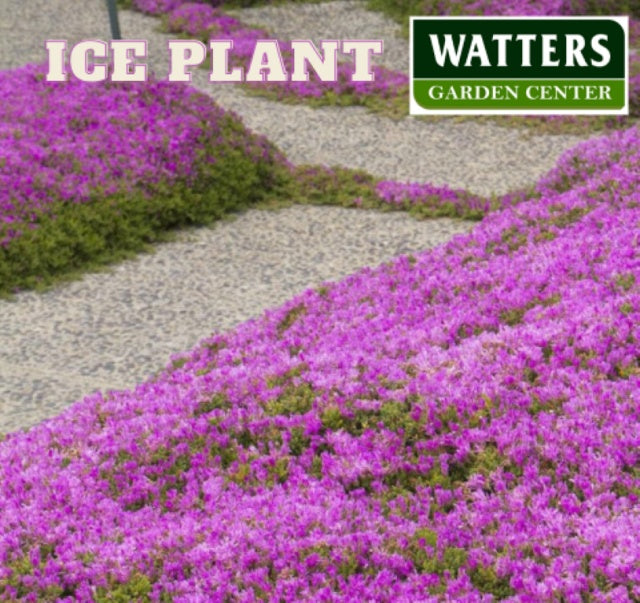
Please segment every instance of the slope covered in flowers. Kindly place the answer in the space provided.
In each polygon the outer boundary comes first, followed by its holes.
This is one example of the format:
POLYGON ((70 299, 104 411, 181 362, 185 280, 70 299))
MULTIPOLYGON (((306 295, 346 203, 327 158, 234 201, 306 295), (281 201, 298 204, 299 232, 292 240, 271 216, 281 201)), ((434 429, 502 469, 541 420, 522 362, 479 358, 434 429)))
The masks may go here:
POLYGON ((575 149, 539 184, 534 197, 490 214, 470 233, 430 252, 403 258, 301 295, 263 317, 203 341, 196 350, 174 357, 166 372, 132 390, 88 397, 59 417, 23 433, 9 434, 0 446, 0 596, 4 598, 82 600, 331 600, 420 601, 440 599, 486 601, 508 597, 522 601, 625 601, 640 598, 639 498, 640 494, 640 204, 640 133, 635 128, 575 149))
POLYGON ((479 219, 489 208, 489 203, 463 191, 421 184, 407 184, 384 181, 349 169, 306 166, 295 168, 270 143, 246 130, 233 114, 223 111, 212 99, 185 85, 155 81, 136 85, 84 83, 74 80, 63 83, 45 83, 43 66, 30 66, 0 73, 0 295, 39 284, 120 257, 164 236, 168 229, 190 224, 203 224, 267 198, 278 204, 296 202, 330 203, 354 206, 403 209, 427 217, 445 215, 479 219))
POLYGON ((29 66, 0 73, 0 291, 5 291, 29 278, 55 273, 120 249, 133 249, 158 237, 163 230, 183 224, 207 222, 256 199, 273 181, 273 167, 282 160, 266 140, 250 134, 233 115, 222 110, 211 99, 189 87, 161 82, 147 82, 133 85, 84 83, 77 80, 61 83, 46 83, 43 66, 29 66))

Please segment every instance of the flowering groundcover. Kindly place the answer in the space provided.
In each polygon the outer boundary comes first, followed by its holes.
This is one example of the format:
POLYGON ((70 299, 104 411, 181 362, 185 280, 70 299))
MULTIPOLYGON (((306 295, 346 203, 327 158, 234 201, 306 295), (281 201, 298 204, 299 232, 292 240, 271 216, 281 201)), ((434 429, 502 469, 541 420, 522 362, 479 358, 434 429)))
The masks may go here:
POLYGON ((182 225, 205 223, 255 201, 276 181, 275 168, 283 159, 265 139, 250 134, 233 114, 223 111, 210 98, 187 86, 158 82, 134 84, 89 84, 74 80, 63 83, 46 83, 42 66, 30 66, 0 73, 0 292, 6 292, 94 262, 112 259, 160 238, 168 229, 182 225))
POLYGON ((232 114, 223 111, 210 98, 185 85, 154 82, 133 85, 84 83, 74 80, 67 83, 44 83, 44 68, 33 66, 0 73, 0 294, 41 284, 99 263, 116 260, 165 236, 168 229, 191 224, 205 224, 227 213, 268 199, 275 206, 295 202, 407 210, 419 217, 451 216, 479 219, 492 207, 490 203, 466 192, 439 186, 381 181, 363 172, 319 166, 294 167, 265 139, 249 133, 232 114))
POLYGON ((639 506, 640 486, 640 237, 640 132, 635 128, 580 146, 565 156, 530 197, 488 214, 474 231, 432 251, 403 258, 304 293, 258 319, 205 340, 193 351, 176 356, 162 374, 130 391, 94 395, 25 433, 8 434, 0 445, 0 598, 29 600, 276 601, 432 600, 625 601, 640 598, 639 506))

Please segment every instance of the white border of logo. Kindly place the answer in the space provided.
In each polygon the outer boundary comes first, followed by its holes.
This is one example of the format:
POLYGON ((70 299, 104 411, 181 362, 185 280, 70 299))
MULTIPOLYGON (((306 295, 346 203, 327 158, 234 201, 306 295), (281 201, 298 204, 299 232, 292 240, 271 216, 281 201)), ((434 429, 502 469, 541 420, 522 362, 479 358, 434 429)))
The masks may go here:
MULTIPOLYGON (((522 16, 411 16, 410 20, 409 71, 409 114, 414 115, 629 115, 629 16, 522 16), (618 23, 624 29, 625 45, 625 106, 621 109, 599 110, 577 109, 488 109, 484 110, 462 109, 443 109, 429 110, 422 107, 415 101, 413 91, 413 22, 419 20, 437 20, 477 20, 481 19, 504 20, 542 19, 549 20, 612 20, 618 23)), ((509 77, 504 79, 509 82, 509 77)), ((516 78, 510 81, 518 81, 516 78)))

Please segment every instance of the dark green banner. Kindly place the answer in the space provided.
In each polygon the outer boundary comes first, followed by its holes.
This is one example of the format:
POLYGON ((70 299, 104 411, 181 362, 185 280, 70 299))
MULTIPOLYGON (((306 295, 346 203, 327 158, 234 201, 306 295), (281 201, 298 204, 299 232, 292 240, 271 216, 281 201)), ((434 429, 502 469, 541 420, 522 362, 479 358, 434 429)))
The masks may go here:
POLYGON ((624 31, 618 22, 608 19, 484 19, 429 19, 413 20, 413 77, 418 78, 542 78, 625 78, 625 40, 624 31), (437 62, 431 38, 434 34, 440 44, 434 48, 443 50, 447 35, 452 40, 455 51, 461 49, 458 66, 447 59, 442 66, 437 62), (500 34, 513 36, 511 40, 505 39, 504 43, 507 66, 498 66, 500 42, 492 37, 500 34), (476 52, 469 57, 475 34, 480 37, 491 67, 481 65, 482 49, 475 43, 476 52), (557 66, 543 66, 544 44, 553 49, 548 55, 552 63, 558 62, 557 66), (608 51, 610 58, 607 64, 602 66, 592 66, 603 62, 602 49, 608 51), (529 47, 529 61, 532 66, 523 66, 523 54, 527 52, 529 47), (573 66, 567 66, 567 59, 575 47, 573 66), (535 36, 529 43, 523 36, 528 34, 535 36), (585 60, 586 66, 580 66, 580 57, 585 60), (581 39, 584 43, 584 48, 578 50, 581 39), (606 39, 599 38, 595 36, 606 36, 606 39))

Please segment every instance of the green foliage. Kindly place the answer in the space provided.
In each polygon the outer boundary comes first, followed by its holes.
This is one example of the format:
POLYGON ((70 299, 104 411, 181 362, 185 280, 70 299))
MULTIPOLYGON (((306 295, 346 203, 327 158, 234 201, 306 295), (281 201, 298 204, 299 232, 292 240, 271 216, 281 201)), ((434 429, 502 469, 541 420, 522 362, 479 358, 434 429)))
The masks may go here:
POLYGON ((307 363, 302 363, 290 369, 281 375, 275 376, 267 379, 267 386, 270 388, 287 385, 291 384, 292 379, 295 377, 299 377, 309 368, 307 363))
POLYGON ((334 166, 330 168, 322 166, 301 165, 279 174, 278 186, 273 189, 262 206, 269 208, 286 206, 292 204, 329 205, 383 209, 391 209, 388 205, 381 202, 375 194, 375 187, 378 180, 364 171, 334 166))
POLYGON ((227 472, 225 479, 242 487, 260 487, 264 486, 271 488, 278 484, 284 484, 287 480, 289 476, 289 458, 285 456, 273 460, 271 459, 264 465, 267 470, 266 478, 258 479, 255 475, 249 462, 240 463, 235 467, 234 471, 227 472))
POLYGON ((343 428, 347 423, 346 417, 344 417, 340 409, 334 406, 330 406, 324 409, 320 417, 324 430, 336 431, 343 428))
POLYGON ((172 369, 174 370, 178 370, 184 366, 188 362, 188 358, 186 357, 182 357, 175 359, 172 363, 172 369))
POLYGON ((504 230, 501 235, 501 242, 507 245, 508 249, 511 251, 515 251, 519 249, 527 243, 528 239, 526 233, 520 232, 516 226, 513 226, 508 229, 504 230))
POLYGON ((338 94, 334 91, 328 89, 319 97, 304 97, 288 91, 280 86, 268 86, 252 84, 245 84, 242 89, 249 94, 288 104, 306 104, 312 107, 335 106, 341 107, 350 106, 362 106, 374 113, 380 114, 392 119, 402 119, 408 115, 407 101, 409 90, 408 85, 391 90, 385 95, 379 93, 365 94, 359 94, 344 92, 338 94))
POLYGON ((161 446, 153 452, 151 456, 149 461, 151 465, 156 465, 165 462, 170 459, 171 455, 171 451, 166 446, 161 446))
POLYGON ((191 466, 191 457, 187 454, 177 456, 173 464, 170 468, 166 474, 171 475, 179 476, 186 472, 190 470, 191 466))
POLYGON ((560 228, 565 228, 576 222, 585 215, 592 211, 593 207, 574 207, 568 211, 559 215, 549 219, 548 222, 560 228))
POLYGON ((27 554, 8 563, 7 566, 11 573, 8 578, 0 579, 0 596, 7 594, 6 587, 12 588, 16 590, 16 596, 19 598, 26 596, 30 591, 23 583, 23 577, 33 575, 34 568, 27 554))
POLYGON ((269 466, 269 473, 265 484, 269 487, 277 483, 281 484, 285 483, 289 476, 289 459, 286 457, 281 457, 276 460, 274 464, 269 466))
POLYGON ((355 551, 347 551, 343 553, 340 561, 337 565, 338 574, 347 580, 350 576, 362 573, 364 568, 355 551))
POLYGON ((306 314, 307 310, 305 304, 299 304, 287 312, 283 319, 279 322, 277 326, 277 330, 278 336, 282 336, 298 319, 306 314))
POLYGON ((428 474, 424 474, 416 470, 405 469, 405 470, 388 473, 383 480, 387 490, 383 495, 383 502, 387 503, 390 501, 399 497, 405 497, 416 493, 418 487, 426 487, 430 486, 441 485, 444 480, 444 476, 440 473, 439 469, 435 469, 428 474))
POLYGON ((548 307, 552 306, 560 302, 561 298, 559 294, 555 294, 545 298, 533 299, 523 306, 519 307, 506 308, 500 311, 499 316, 499 320, 503 323, 509 326, 515 326, 522 323, 525 314, 531 309, 537 306, 548 307))
MULTIPOLYGON (((31 562, 28 555, 23 555, 7 564, 11 574, 6 578, 0 580, 0 598, 4 599, 8 597, 7 586, 15 591, 15 597, 9 597, 8 600, 22 600, 35 595, 38 601, 76 600, 76 594, 74 585, 69 585, 63 588, 57 585, 52 585, 45 588, 34 589, 30 581, 29 586, 25 585, 24 577, 32 577, 36 570, 41 573, 49 559, 53 555, 54 549, 52 545, 41 545, 40 550, 41 559, 36 568, 31 562)), ((153 579, 139 571, 134 570, 125 582, 119 582, 111 575, 106 576, 106 586, 97 586, 95 594, 95 603, 117 603, 144 602, 150 601, 153 579)), ((96 556, 92 553, 86 553, 77 558, 85 565, 91 564, 96 556)), ((165 603, 171 603, 172 597, 167 593, 162 593, 159 599, 165 603)))
MULTIPOLYGON (((485 212, 478 209, 473 209, 463 202, 458 204, 442 203, 439 197, 434 196, 431 203, 427 198, 421 203, 390 204, 380 199, 376 191, 379 180, 364 171, 336 166, 331 167, 304 165, 294 168, 290 171, 280 173, 277 186, 267 195, 266 200, 258 206, 269 209, 284 207, 293 204, 331 205, 350 208, 375 209, 381 211, 406 211, 418 219, 441 217, 454 217, 472 220, 482 219, 485 212)), ((406 113, 406 100, 402 98, 403 109, 406 113)), ((468 200, 475 199, 474 195, 468 194, 468 200)))
POLYGON ((633 376, 637 376, 640 372, 640 358, 636 357, 636 358, 627 363, 616 363, 614 370, 615 377, 623 379, 628 379, 633 376))
POLYGON ((275 416, 282 415, 289 416, 295 414, 303 414, 311 410, 316 394, 312 386, 307 382, 297 386, 291 385, 286 387, 284 391, 276 398, 268 402, 265 407, 265 411, 268 416, 275 416))
MULTIPOLYGON (((385 475, 383 481, 387 489, 382 501, 387 505, 391 501, 399 497, 406 498, 416 493, 419 488, 441 488, 450 490, 460 487, 473 475, 479 474, 488 478, 498 467, 503 466, 507 469, 515 470, 508 460, 499 454, 494 443, 490 442, 476 452, 469 454, 464 460, 455 462, 451 461, 448 464, 448 471, 444 473, 437 459, 429 471, 424 473, 416 469, 405 469, 392 472, 385 475)), ((440 511, 446 512, 450 509, 444 508, 440 511)), ((431 511, 436 510, 435 505, 431 511)))
POLYGON ((464 549, 456 547, 444 547, 442 551, 438 552, 438 541, 437 534, 431 530, 423 528, 417 530, 410 540, 405 553, 406 557, 412 562, 417 572, 444 576, 446 571, 453 577, 457 577, 459 570, 467 563, 467 553, 464 549))
POLYGON ((212 457, 220 457, 221 467, 226 470, 230 465, 238 459, 238 450, 234 443, 232 443, 228 446, 221 446, 215 442, 210 449, 210 453, 212 457))
POLYGON ((0 295, 8 295, 20 288, 42 288, 62 278, 68 278, 87 268, 93 268, 129 257, 135 252, 149 249, 151 244, 168 239, 171 230, 192 225, 206 225, 233 211, 250 206, 263 198, 265 192, 276 186, 281 173, 276 168, 273 156, 255 163, 241 147, 248 136, 239 124, 228 116, 222 123, 224 144, 208 141, 206 149, 195 168, 197 176, 192 182, 178 182, 170 186, 156 185, 144 192, 121 193, 105 198, 96 192, 93 199, 83 204, 63 202, 52 203, 49 207, 50 213, 38 215, 35 229, 27 228, 6 247, 0 247, 0 295), (216 157, 216 162, 208 163, 208 157, 216 157))
POLYGON ((468 417, 468 423, 470 428, 476 428, 489 421, 491 417, 491 412, 494 406, 493 400, 485 394, 482 394, 481 397, 484 403, 483 407, 477 410, 468 417))
POLYGON ((632 304, 628 302, 626 302, 621 305, 620 310, 624 315, 626 315, 630 314, 633 310, 634 309, 632 304))
POLYGON ((494 442, 487 442, 484 447, 472 456, 468 472, 469 476, 475 474, 479 474, 488 477, 504 462, 504 458, 499 453, 494 442))
POLYGON ((626 292, 630 290, 636 282, 635 275, 632 273, 628 273, 624 274, 616 275, 615 281, 616 285, 626 292))
POLYGON ((480 565, 473 569, 470 573, 470 578, 472 583, 480 592, 493 595, 498 601, 515 595, 515 590, 510 586, 509 577, 498 577, 495 570, 493 568, 480 565))
POLYGON ((235 471, 227 473, 226 478, 229 482, 235 483, 239 485, 244 485, 251 473, 251 466, 247 463, 240 463, 235 470, 235 471))
POLYGON ((309 470, 309 474, 317 479, 322 479, 323 475, 323 471, 322 458, 317 455, 313 457, 311 466, 309 470))
POLYGON ((424 425, 410 416, 412 406, 410 402, 395 402, 387 401, 382 404, 378 410, 356 408, 343 412, 335 406, 328 406, 321 414, 321 421, 325 429, 334 431, 344 429, 352 435, 361 435, 366 429, 377 429, 380 423, 385 428, 395 432, 402 431, 404 444, 409 445, 423 437, 424 431, 424 425))
POLYGON ((501 311, 499 317, 500 321, 505 324, 509 326, 513 326, 517 325, 521 323, 525 313, 527 311, 526 308, 510 308, 501 311))
POLYGON ((194 411, 194 416, 200 416, 204 414, 207 414, 217 409, 228 409, 232 406, 225 393, 215 393, 211 399, 200 402, 194 411))
POLYGON ((142 602, 150 601, 150 595, 152 588, 151 582, 147 576, 138 572, 134 572, 125 583, 112 583, 108 588, 98 587, 95 597, 96 603, 129 603, 133 601, 142 602))
POLYGON ((304 429, 301 427, 295 427, 291 429, 290 436, 289 447, 290 453, 294 456, 299 456, 309 447, 310 443, 310 438, 304 435, 304 429))

